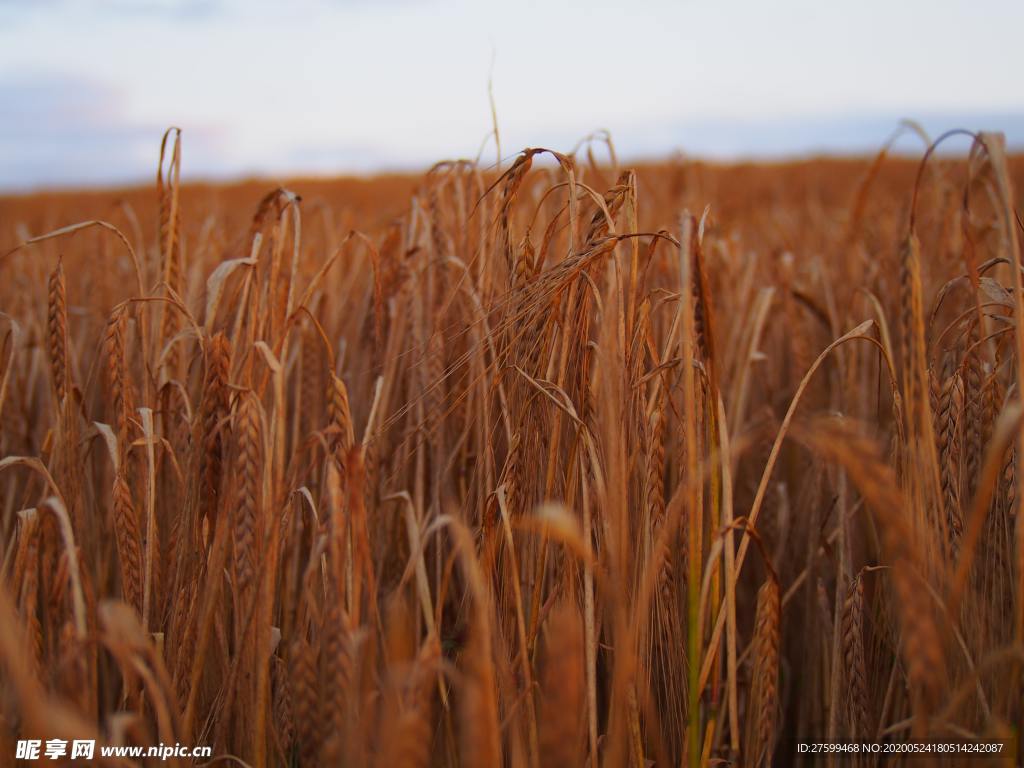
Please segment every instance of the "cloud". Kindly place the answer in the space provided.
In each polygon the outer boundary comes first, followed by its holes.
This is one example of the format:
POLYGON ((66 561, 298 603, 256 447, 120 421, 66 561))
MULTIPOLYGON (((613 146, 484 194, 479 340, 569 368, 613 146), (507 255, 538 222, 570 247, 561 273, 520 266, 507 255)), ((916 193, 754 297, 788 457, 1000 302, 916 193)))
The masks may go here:
MULTIPOLYGON (((71 75, 51 73, 36 73, 0 77, 0 103, 4 104, 5 118, 0 124, 0 187, 13 190, 52 185, 112 184, 140 181, 155 173, 160 138, 166 126, 140 123, 124 118, 120 96, 116 90, 103 84, 71 75)), ((216 170, 216 132, 207 129, 188 132, 193 155, 216 170)))
POLYGON ((222 11, 225 5, 224 0, 103 0, 102 5, 103 10, 119 15, 152 16, 183 20, 203 19, 222 11))
POLYGON ((119 13, 165 14, 174 15, 182 14, 187 15, 214 10, 223 5, 225 0, 0 0, 0 8, 31 9, 44 8, 42 9, 81 7, 94 11, 113 11, 119 13))
MULTIPOLYGON (((24 190, 41 187, 150 183, 155 172, 160 138, 167 125, 154 119, 142 121, 128 116, 124 93, 103 81, 66 73, 34 71, 0 76, 0 104, 4 104, 4 118, 0 123, 0 190, 24 190)), ((902 115, 879 113, 799 118, 706 119, 698 117, 658 121, 639 119, 630 124, 609 125, 619 156, 625 159, 665 157, 681 150, 692 156, 724 159, 771 158, 818 153, 871 153, 879 149, 898 126, 902 115)), ((432 150, 429 142, 416 148, 379 137, 327 139, 293 133, 289 127, 263 134, 255 124, 228 130, 229 123, 184 124, 183 174, 188 178, 226 178, 248 175, 326 174, 423 168, 446 153, 432 150)), ((1011 149, 1024 149, 1024 112, 950 112, 913 115, 932 138, 953 127, 1003 131, 1011 149)), ((569 149, 581 137, 579 126, 524 124, 503 128, 505 154, 527 145, 569 149)), ((897 150, 919 155, 923 148, 920 139, 908 130, 896 145, 897 150)), ((961 140, 948 142, 944 150, 963 152, 967 144, 961 140)))
MULTIPOLYGON (((17 14, 38 13, 76 9, 86 11, 95 17, 143 18, 147 17, 163 20, 200 20, 222 13, 230 13, 235 16, 243 15, 261 7, 278 7, 278 3, 268 0, 0 0, 0 11, 9 10, 17 14)), ((292 6, 335 8, 363 8, 381 5, 416 5, 427 4, 435 0, 292 0, 292 6)))
POLYGON ((190 25, 206 23, 227 10, 231 0, 0 0, 0 22, 9 29, 34 21, 57 25, 85 23, 92 26, 121 22, 147 22, 165 25, 190 25))
MULTIPOLYGON (((970 111, 949 111, 902 115, 895 113, 858 114, 760 119, 688 119, 664 125, 639 125, 612 132, 619 152, 625 156, 655 157, 679 150, 695 156, 727 159, 750 158, 776 158, 814 154, 870 154, 879 150, 900 126, 904 118, 913 119, 932 140, 951 128, 1004 132, 1010 149, 1024 150, 1024 112, 970 111)), ((925 150, 921 138, 910 130, 902 130, 894 146, 895 151, 918 155, 925 150)), ((965 151, 968 140, 956 140, 943 145, 942 151, 959 153, 965 151)))
POLYGON ((279 162, 275 162, 278 172, 315 173, 364 173, 378 171, 418 169, 436 158, 428 158, 394 149, 390 151, 383 147, 366 143, 319 143, 313 142, 296 146, 284 152, 279 162))

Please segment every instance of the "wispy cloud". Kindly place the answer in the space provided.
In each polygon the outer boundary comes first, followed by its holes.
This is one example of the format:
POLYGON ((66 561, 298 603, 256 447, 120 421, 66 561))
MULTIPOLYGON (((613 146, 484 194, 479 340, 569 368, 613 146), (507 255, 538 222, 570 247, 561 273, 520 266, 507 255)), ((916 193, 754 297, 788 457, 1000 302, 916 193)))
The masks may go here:
POLYGON ((200 19, 208 17, 222 10, 225 6, 224 0, 104 0, 101 4, 105 10, 121 14, 133 14, 143 16, 160 16, 183 19, 200 19))
MULTIPOLYGON (((664 125, 627 129, 615 137, 625 153, 644 153, 644 147, 649 148, 648 154, 677 150, 700 156, 720 158, 773 158, 812 154, 861 154, 876 152, 895 134, 894 151, 920 154, 925 148, 920 135, 903 123, 909 119, 932 140, 951 128, 1004 132, 1011 150, 1024 150, 1024 112, 964 111, 946 111, 907 114, 881 113, 836 115, 764 119, 693 119, 664 125)), ((941 151, 964 152, 969 138, 945 143, 941 151)))
MULTIPOLYGON (((60 184, 65 185, 132 182, 144 178, 155 169, 156 146, 165 127, 136 122, 124 117, 119 93, 109 86, 74 76, 54 73, 37 73, 0 77, 0 103, 5 104, 5 119, 0 122, 0 188, 15 189, 60 184)), ((215 132, 207 130, 190 137, 194 155, 200 162, 211 165, 211 172, 216 173, 215 132)))
POLYGON ((0 9, 10 9, 22 12, 33 11, 41 12, 74 8, 85 8, 95 13, 155 15, 170 17, 194 17, 207 15, 225 6, 225 0, 0 0, 0 9))
MULTIPOLYGON (((1021 0, 950 3, 937 12, 927 0, 865 0, 853 5, 784 0, 768 5, 751 0, 705 3, 641 0, 629 5, 603 0, 526 0, 291 0, 0 0, 0 186, 95 183, 148 178, 155 162, 154 146, 168 123, 180 124, 185 131, 183 172, 193 178, 261 173, 336 172, 429 165, 436 158, 474 155, 491 126, 487 83, 492 82, 505 154, 526 145, 568 148, 593 129, 608 128, 622 157, 655 157, 678 151, 716 157, 770 157, 817 152, 869 152, 883 144, 903 116, 921 116, 932 134, 954 126, 1002 129, 1017 148, 1024 142, 1024 100, 1014 78, 1024 65, 1024 48, 1014 43, 1024 20, 1021 0), (613 42, 615 65, 588 76, 594 46, 613 42)), ((920 146, 908 137, 902 147, 915 152, 920 146)))
MULTIPOLYGON (((96 17, 116 17, 151 18, 165 20, 202 20, 221 13, 229 13, 236 16, 244 16, 249 10, 278 5, 267 0, 0 0, 0 11, 8 10, 17 14, 42 13, 75 9, 85 10, 96 17)), ((293 12, 315 7, 332 8, 363 8, 384 5, 428 5, 437 0, 293 0, 288 4, 293 12)))

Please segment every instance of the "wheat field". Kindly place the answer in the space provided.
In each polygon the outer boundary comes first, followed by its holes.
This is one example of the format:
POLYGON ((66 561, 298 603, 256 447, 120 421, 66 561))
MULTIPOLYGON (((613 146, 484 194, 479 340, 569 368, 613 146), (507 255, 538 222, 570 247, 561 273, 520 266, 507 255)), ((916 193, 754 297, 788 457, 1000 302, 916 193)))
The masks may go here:
MULTIPOLYGON (((443 161, 421 176, 270 184, 181 185, 188 147, 170 130, 161 147, 155 188, 41 194, 0 199, 0 763, 7 764, 19 738, 93 738, 100 744, 203 744, 213 748, 203 765, 421 767, 885 765, 884 756, 800 755, 798 742, 1004 740, 1004 752, 980 765, 1019 765, 1024 706, 1024 526, 1018 525, 1024 342, 1020 215, 1024 160, 1006 154, 1000 135, 977 134, 968 154, 870 158, 721 166, 683 159, 624 167, 606 137, 595 137, 570 154, 529 148, 505 161, 443 161)), ((967 757, 933 754, 913 764, 969 765, 967 757)))

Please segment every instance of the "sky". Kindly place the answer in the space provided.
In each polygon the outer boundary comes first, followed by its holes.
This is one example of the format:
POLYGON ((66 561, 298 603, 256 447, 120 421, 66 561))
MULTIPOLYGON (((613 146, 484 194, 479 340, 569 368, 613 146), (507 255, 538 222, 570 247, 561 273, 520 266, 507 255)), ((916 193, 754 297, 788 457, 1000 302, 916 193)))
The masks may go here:
MULTIPOLYGON (((677 153, 719 159, 782 157, 815 153, 860 153, 879 148, 903 117, 917 119, 932 136, 952 127, 1003 130, 1012 146, 1024 146, 1024 44, 1024 3, 1020 0, 862 0, 855 2, 796 0, 608 0, 524 2, 488 0, 0 0, 0 189, 114 184, 153 179, 162 130, 173 124, 183 129, 182 177, 196 179, 421 169, 440 159, 481 155, 492 163, 490 91, 493 95, 504 157, 530 145, 567 151, 593 132, 607 129, 621 158, 658 158, 677 153)), ((901 147, 919 153, 921 140, 908 136, 901 147)))

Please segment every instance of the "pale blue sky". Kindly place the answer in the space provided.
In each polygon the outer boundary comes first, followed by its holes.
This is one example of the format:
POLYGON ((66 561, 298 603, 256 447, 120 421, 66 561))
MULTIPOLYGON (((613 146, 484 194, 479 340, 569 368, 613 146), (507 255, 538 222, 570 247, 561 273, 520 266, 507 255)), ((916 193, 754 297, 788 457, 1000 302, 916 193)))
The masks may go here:
POLYGON ((439 158, 475 156, 491 125, 486 85, 491 72, 505 155, 530 144, 566 149, 592 130, 609 129, 624 157, 656 157, 679 151, 712 157, 775 156, 821 151, 858 152, 879 146, 902 116, 920 118, 931 132, 958 127, 1005 129, 1012 144, 1024 144, 1024 45, 1024 4, 1021 0, 923 1, 722 0, 542 2, 489 0, 0 0, 0 188, 147 180, 154 172, 159 134, 170 123, 184 128, 184 174, 193 178, 422 167, 439 158))

